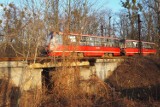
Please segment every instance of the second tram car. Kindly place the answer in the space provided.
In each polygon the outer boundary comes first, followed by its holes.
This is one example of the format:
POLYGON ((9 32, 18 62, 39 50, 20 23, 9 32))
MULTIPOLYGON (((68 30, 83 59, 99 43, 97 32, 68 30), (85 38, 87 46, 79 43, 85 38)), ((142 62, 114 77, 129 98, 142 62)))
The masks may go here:
POLYGON ((55 57, 62 56, 66 56, 70 55, 75 54, 78 56, 83 57, 90 57, 88 56, 97 57, 116 56, 120 56, 120 50, 119 43, 119 39, 115 37, 116 38, 110 37, 98 36, 88 35, 74 34, 70 33, 70 34, 59 33, 51 32, 49 36, 48 34, 47 44, 48 48, 47 46, 48 55, 51 56, 57 56, 55 57))
MULTIPOLYGON (((121 54, 121 55, 128 56, 132 56, 140 53, 139 42, 138 40, 127 40, 129 39, 126 40, 122 39, 124 40, 120 40, 121 54)), ((146 42, 142 41, 141 44, 141 53, 143 56, 150 55, 155 55, 156 54, 155 43, 151 42, 146 42)))

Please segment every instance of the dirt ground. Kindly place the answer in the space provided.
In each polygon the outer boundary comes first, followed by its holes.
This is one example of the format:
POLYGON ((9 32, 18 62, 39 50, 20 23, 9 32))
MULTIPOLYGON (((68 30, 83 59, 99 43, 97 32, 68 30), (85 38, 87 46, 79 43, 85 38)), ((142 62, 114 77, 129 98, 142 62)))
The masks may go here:
POLYGON ((136 56, 134 57, 130 57, 125 60, 114 72, 106 81, 106 83, 107 83, 117 91, 115 92, 119 92, 119 96, 120 100, 115 102, 121 107, 159 107, 160 103, 160 58, 154 57, 142 57, 136 56))
POLYGON ((114 71, 113 75, 111 75, 107 81, 109 81, 115 88, 119 89, 134 88, 143 87, 147 87, 154 86, 160 84, 160 59, 159 59, 155 57, 141 57, 137 56, 135 57, 131 57, 127 59, 114 71))

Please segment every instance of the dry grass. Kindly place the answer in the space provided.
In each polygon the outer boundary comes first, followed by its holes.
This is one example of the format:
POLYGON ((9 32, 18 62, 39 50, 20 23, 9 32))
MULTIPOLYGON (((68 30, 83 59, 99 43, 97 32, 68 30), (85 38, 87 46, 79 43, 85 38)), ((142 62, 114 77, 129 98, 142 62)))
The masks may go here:
POLYGON ((104 103, 111 97, 109 94, 110 89, 109 88, 105 83, 99 80, 96 76, 92 76, 91 79, 86 81, 80 80, 79 73, 79 68, 72 68, 74 67, 66 68, 65 67, 60 69, 59 69, 55 72, 52 74, 53 84, 53 88, 47 92, 46 91, 46 96, 43 101, 44 101, 42 105, 46 107, 50 106, 57 107, 63 106, 64 107, 74 107, 81 106, 79 107, 98 105, 99 105, 100 101, 102 105, 104 103))

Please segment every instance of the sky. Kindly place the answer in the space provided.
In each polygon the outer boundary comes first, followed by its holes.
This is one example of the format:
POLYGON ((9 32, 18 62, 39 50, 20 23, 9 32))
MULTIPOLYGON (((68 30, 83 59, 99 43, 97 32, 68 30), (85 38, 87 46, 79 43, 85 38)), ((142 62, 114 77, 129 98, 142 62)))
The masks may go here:
MULTIPOLYGON (((108 0, 108 5, 107 3, 108 9, 109 7, 112 11, 113 9, 113 12, 119 12, 122 8, 120 0, 108 0)), ((106 0, 102 0, 104 1, 106 0)))
MULTIPOLYGON (((119 12, 122 7, 121 6, 120 1, 122 0, 96 0, 97 2, 97 4, 98 6, 103 8, 107 8, 111 10, 113 11, 111 12, 119 12), (98 5, 98 4, 99 4, 100 5, 98 5)), ((17 3, 15 2, 19 0, 0 0, 0 3, 7 3, 7 4, 11 2, 14 2, 17 3)), ((92 1, 94 0, 90 0, 92 1)), ((22 0, 22 1, 23 1, 24 0, 22 0)))
MULTIPOLYGON (((97 8, 100 9, 107 9, 112 10, 113 13, 118 12, 122 9, 121 2, 121 0, 93 0, 89 0, 89 2, 93 3, 94 6, 92 6, 96 8, 97 10, 97 8)), ((123 1, 125 0, 122 0, 123 1)))

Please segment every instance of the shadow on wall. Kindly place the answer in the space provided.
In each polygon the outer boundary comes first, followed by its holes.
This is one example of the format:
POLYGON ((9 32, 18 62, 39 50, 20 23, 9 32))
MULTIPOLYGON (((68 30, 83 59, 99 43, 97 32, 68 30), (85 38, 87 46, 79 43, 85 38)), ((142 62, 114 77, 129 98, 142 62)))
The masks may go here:
POLYGON ((19 101, 21 94, 20 88, 18 87, 13 86, 13 83, 12 85, 10 81, 9 83, 9 81, 5 79, 1 79, 0 82, 0 97, 1 95, 0 102, 0 106, 3 107, 7 107, 5 106, 9 107, 7 106, 14 107, 18 107, 19 103, 19 101))
POLYGON ((10 101, 11 107, 18 107, 21 94, 20 88, 18 87, 12 87, 11 90, 9 97, 10 95, 10 101))
POLYGON ((10 92, 11 88, 12 87, 10 83, 11 81, 10 82, 11 78, 11 69, 10 65, 11 65, 9 61, 8 65, 7 74, 7 79, 2 79, 1 82, 2 80, 1 85, 2 86, 1 89, 3 93, 2 94, 2 99, 3 103, 2 101, 2 106, 6 106, 7 102, 9 98, 8 97, 8 93, 10 92))

